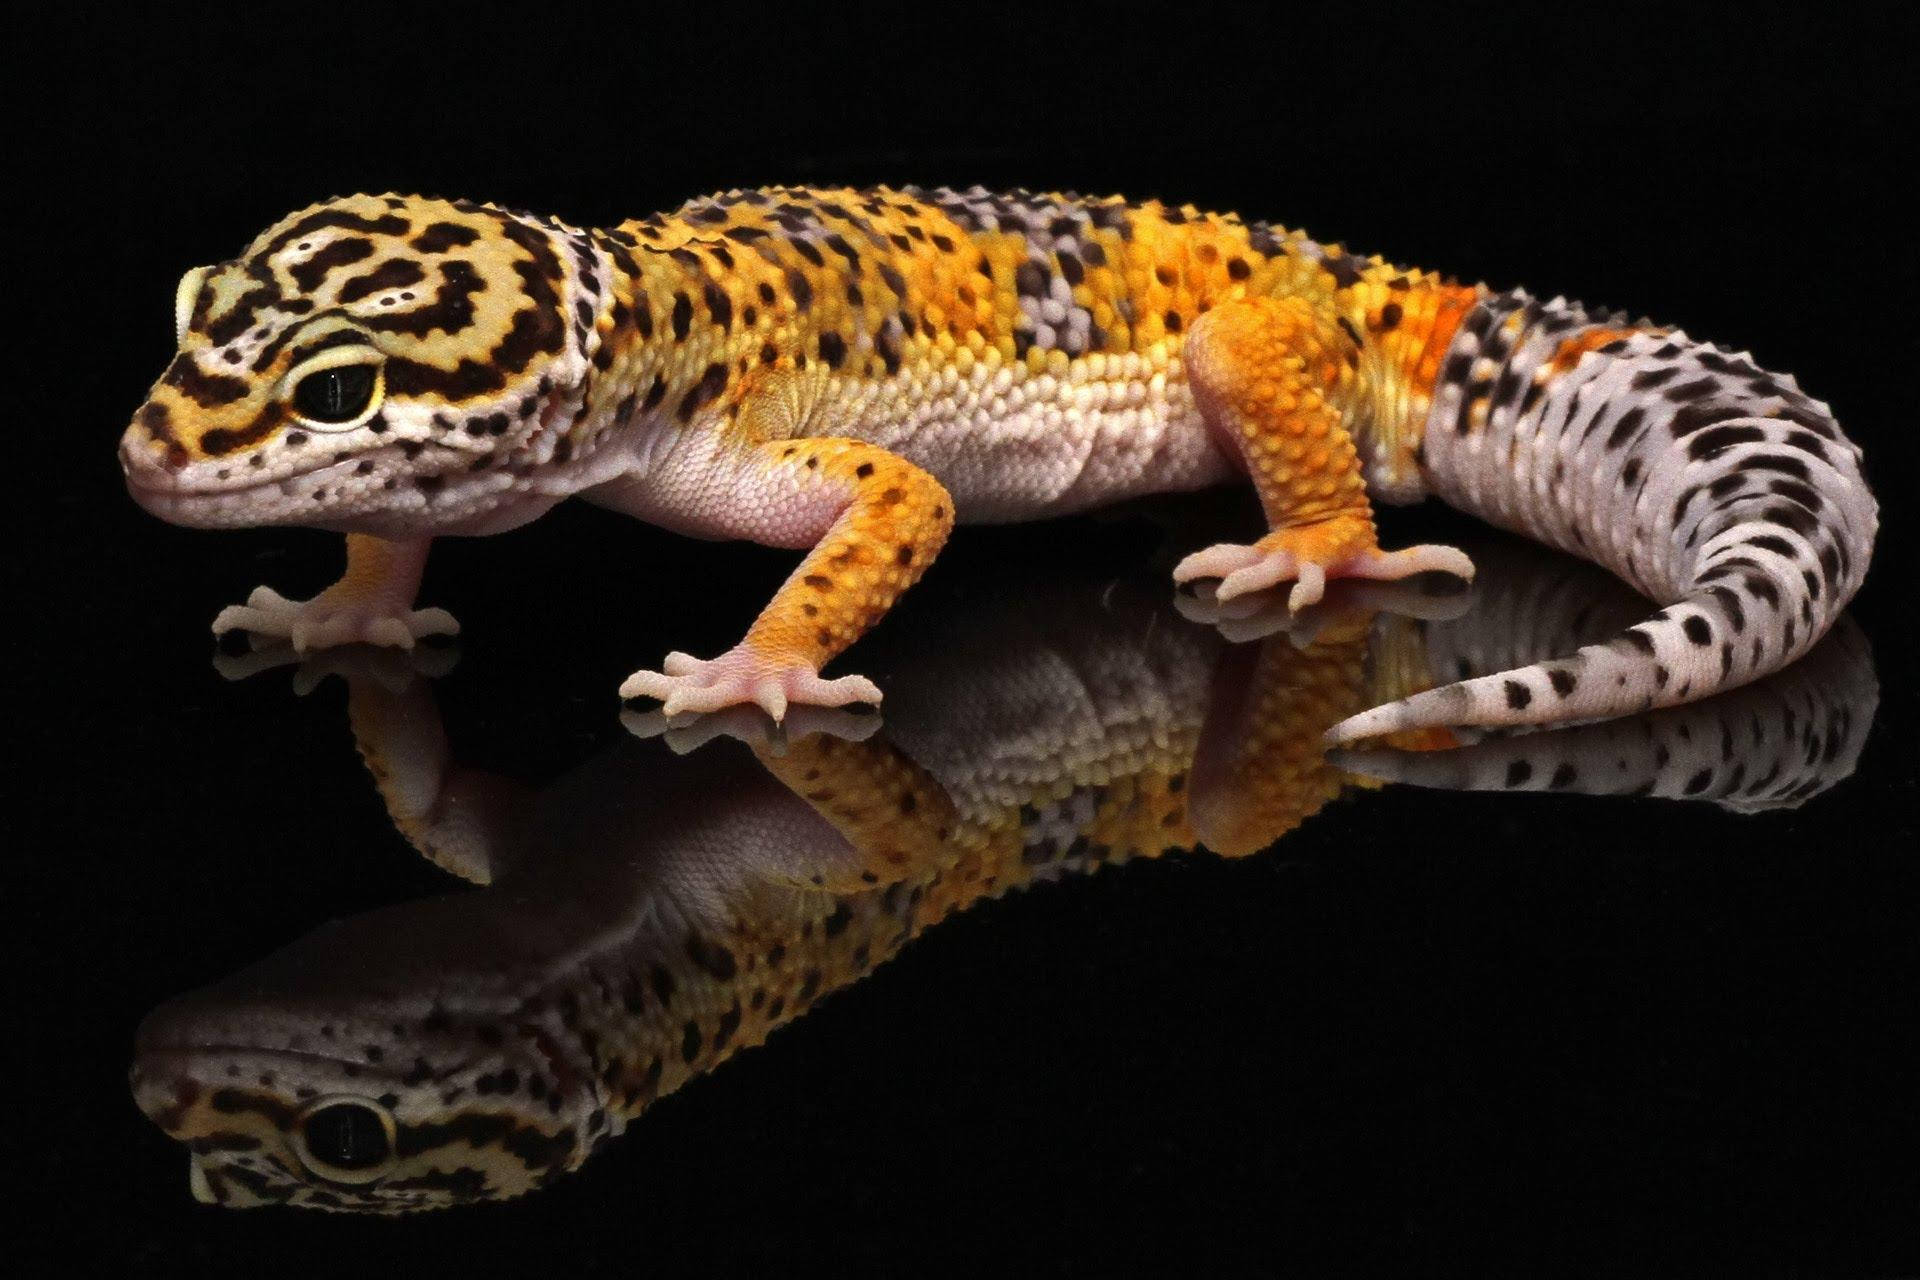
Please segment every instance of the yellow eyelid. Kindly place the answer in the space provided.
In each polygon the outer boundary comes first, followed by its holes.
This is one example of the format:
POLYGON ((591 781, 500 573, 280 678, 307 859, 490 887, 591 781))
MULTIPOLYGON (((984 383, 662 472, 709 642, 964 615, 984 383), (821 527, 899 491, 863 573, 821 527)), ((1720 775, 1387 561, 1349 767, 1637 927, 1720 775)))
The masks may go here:
POLYGON ((202 266, 193 268, 184 273, 176 288, 175 313, 176 343, 183 342, 200 292, 210 271, 209 267, 202 266))

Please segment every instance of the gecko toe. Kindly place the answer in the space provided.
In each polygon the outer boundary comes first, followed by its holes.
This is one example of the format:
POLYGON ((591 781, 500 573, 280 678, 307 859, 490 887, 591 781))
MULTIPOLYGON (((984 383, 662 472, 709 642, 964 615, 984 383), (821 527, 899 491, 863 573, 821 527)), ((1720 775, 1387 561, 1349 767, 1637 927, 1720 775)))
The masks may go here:
POLYGON ((386 617, 373 620, 365 629, 367 642, 378 645, 406 649, 412 648, 416 638, 404 621, 395 617, 386 617))
POLYGON ((1303 561, 1298 567, 1296 580, 1288 598, 1289 613, 1297 613, 1323 599, 1326 579, 1325 571, 1320 565, 1311 561, 1303 561))
POLYGON ((354 594, 336 588, 304 601, 291 600, 266 586, 251 591, 245 604, 225 607, 215 618, 211 628, 216 637, 239 631, 254 637, 286 641, 296 655, 361 643, 410 651, 422 636, 458 634, 460 624, 444 609, 411 610, 389 593, 354 594))
POLYGON ((1184 584, 1193 580, 1210 578, 1225 579, 1236 572, 1258 563, 1262 556, 1257 548, 1244 544, 1220 543, 1189 555, 1182 559, 1173 570, 1173 578, 1176 584, 1184 584))
POLYGON ((1219 584, 1216 599, 1222 602, 1269 588, 1296 575, 1297 561, 1293 554, 1283 549, 1261 554, 1251 563, 1227 575, 1219 584))

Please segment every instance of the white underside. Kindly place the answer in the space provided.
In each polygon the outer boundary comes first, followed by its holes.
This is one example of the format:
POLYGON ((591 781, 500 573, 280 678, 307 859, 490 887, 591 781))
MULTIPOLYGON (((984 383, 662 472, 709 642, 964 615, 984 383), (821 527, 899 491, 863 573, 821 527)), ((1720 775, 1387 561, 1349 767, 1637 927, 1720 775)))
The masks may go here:
POLYGON ((1211 438, 1182 374, 1178 356, 1129 354, 1077 360, 1065 374, 1033 373, 1024 366, 976 366, 967 375, 949 368, 920 379, 900 378, 886 384, 851 384, 840 402, 821 406, 821 413, 834 427, 817 433, 843 435, 877 444, 929 471, 948 488, 963 522, 1011 522, 1071 513, 1146 494, 1191 490, 1222 482, 1237 469, 1211 438))

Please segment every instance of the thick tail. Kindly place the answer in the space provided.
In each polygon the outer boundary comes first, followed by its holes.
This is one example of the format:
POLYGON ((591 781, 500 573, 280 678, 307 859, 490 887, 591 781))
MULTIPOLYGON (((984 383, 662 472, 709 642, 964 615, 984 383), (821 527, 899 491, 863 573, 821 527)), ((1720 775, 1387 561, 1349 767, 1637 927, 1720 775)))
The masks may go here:
POLYGON ((1627 324, 1558 299, 1543 304, 1518 291, 1484 298, 1456 331, 1436 387, 1422 442, 1422 474, 1430 492, 1462 511, 1595 562, 1665 607, 1608 640, 1560 657, 1432 689, 1346 719, 1327 732, 1331 742, 1434 726, 1513 726, 1595 720, 1689 702, 1777 671, 1813 646, 1857 590, 1865 574, 1877 526, 1877 508, 1861 474, 1859 449, 1840 432, 1826 405, 1805 396, 1791 377, 1762 371, 1749 358, 1640 323, 1627 324))

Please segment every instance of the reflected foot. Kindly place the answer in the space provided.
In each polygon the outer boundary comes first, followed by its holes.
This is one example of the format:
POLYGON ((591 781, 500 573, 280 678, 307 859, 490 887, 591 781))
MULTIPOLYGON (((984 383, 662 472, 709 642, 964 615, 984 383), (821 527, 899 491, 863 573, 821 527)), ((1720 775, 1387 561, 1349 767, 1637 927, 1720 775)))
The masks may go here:
POLYGON ((736 739, 755 749, 783 755, 789 742, 817 734, 855 742, 864 740, 879 728, 882 718, 874 711, 800 705, 793 707, 784 722, 776 723, 757 706, 737 705, 709 713, 681 713, 670 717, 660 708, 650 710, 622 709, 621 724, 638 738, 660 737, 675 754, 686 755, 721 737, 736 739))
POLYGON ((369 680, 394 693, 402 692, 418 678, 439 679, 458 665, 460 650, 452 644, 428 644, 405 650, 359 644, 345 645, 303 655, 284 639, 267 637, 267 643, 237 652, 217 652, 212 663, 220 677, 236 683, 267 671, 294 666, 293 691, 303 697, 330 676, 336 675, 350 682, 369 680))
POLYGON ((661 711, 670 719, 681 712, 709 712, 741 704, 757 705, 777 723, 784 719, 789 705, 840 707, 857 701, 878 705, 883 695, 871 681, 856 675, 827 680, 804 661, 765 655, 743 643, 714 660, 700 660, 679 652, 669 653, 660 672, 643 670, 632 673, 619 689, 621 699, 652 698, 662 701, 661 711))
POLYGON ((1332 584, 1320 601, 1295 612, 1280 591, 1268 590, 1220 600, 1216 584, 1202 579, 1174 596, 1175 609, 1187 620, 1216 628, 1229 641, 1238 645, 1284 632, 1297 647, 1304 648, 1348 619, 1370 620, 1374 615, 1389 614, 1427 622, 1452 620, 1466 614, 1473 604, 1472 592, 1453 575, 1424 575, 1407 581, 1381 582, 1352 579, 1332 584))
POLYGON ((238 629, 260 637, 285 638, 298 653, 357 643, 409 649, 424 636, 458 634, 459 624, 445 609, 410 610, 405 600, 390 598, 386 592, 352 593, 331 588, 306 601, 291 601, 270 587, 257 587, 244 605, 228 606, 216 617, 212 629, 216 637, 238 629))

